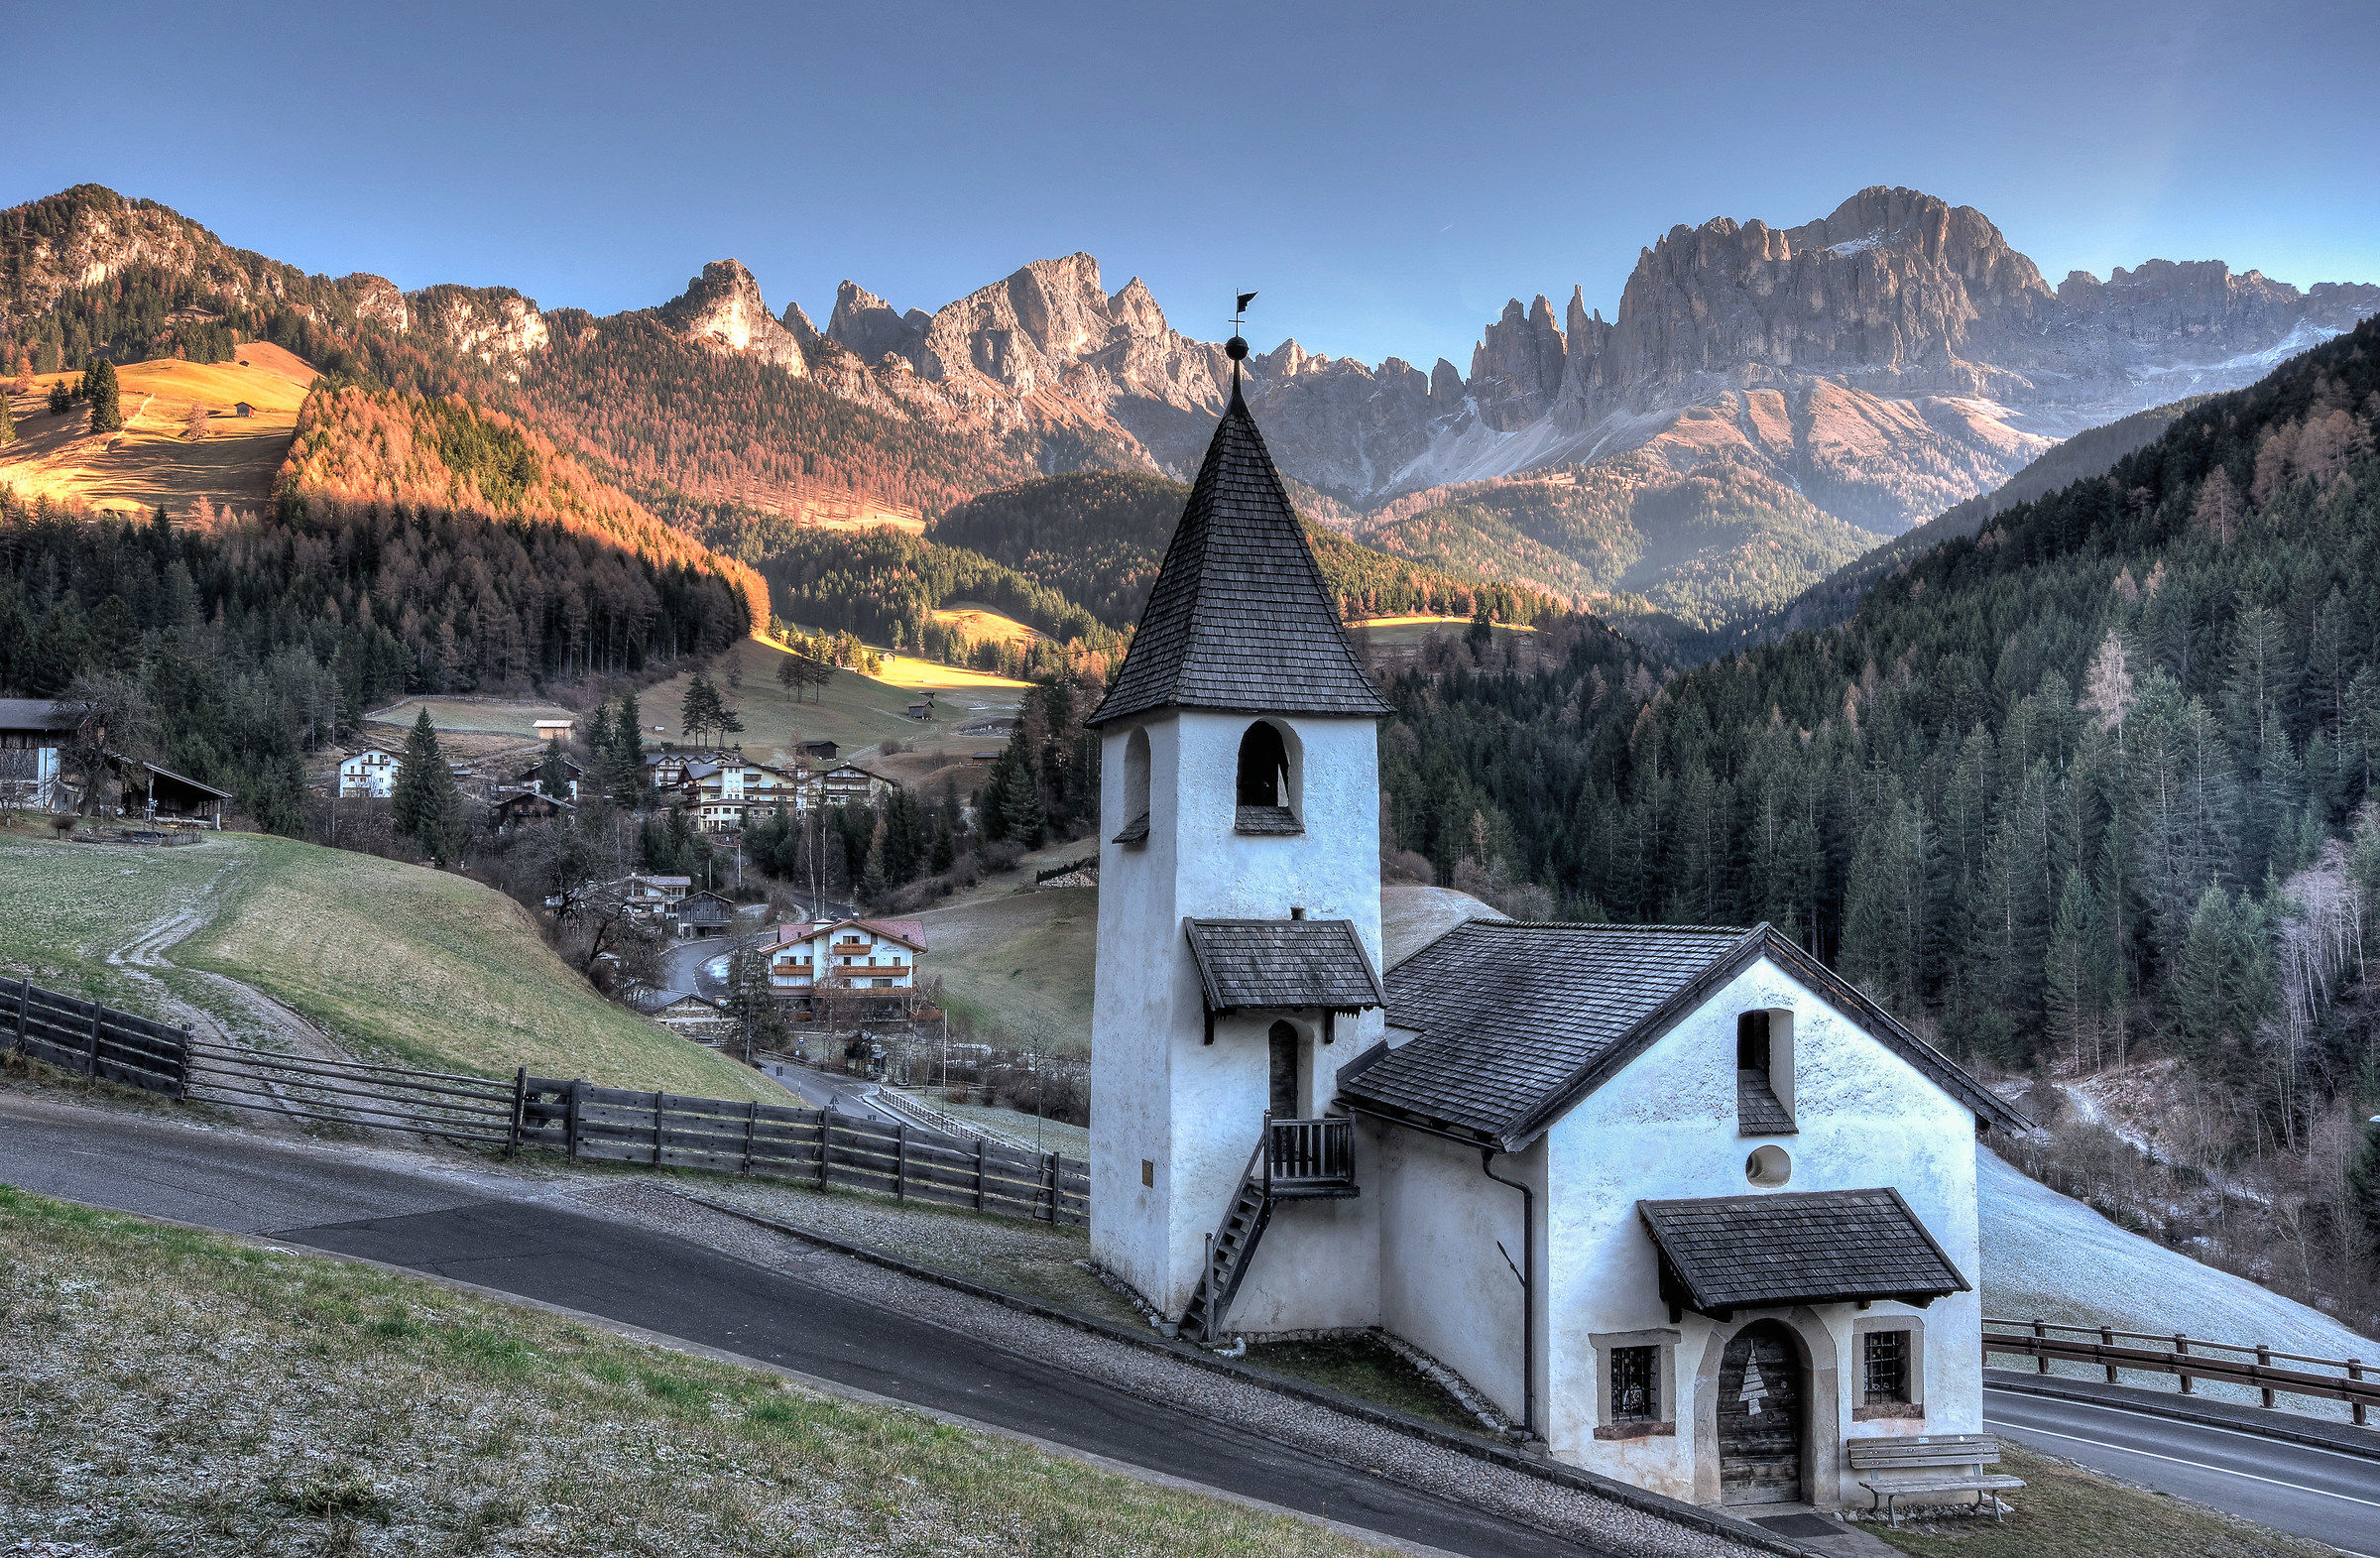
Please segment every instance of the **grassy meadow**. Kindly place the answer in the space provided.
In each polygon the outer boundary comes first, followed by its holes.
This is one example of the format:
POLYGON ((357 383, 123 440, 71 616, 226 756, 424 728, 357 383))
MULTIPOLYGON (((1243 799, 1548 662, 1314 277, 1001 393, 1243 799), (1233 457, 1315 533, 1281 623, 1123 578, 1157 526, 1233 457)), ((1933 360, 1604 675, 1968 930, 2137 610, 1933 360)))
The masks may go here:
POLYGON ((928 946, 927 970, 941 979, 948 1007, 971 1019, 982 1041, 1024 1045, 1059 1054, 1089 1056, 1097 912, 1096 889, 1076 888, 981 897, 920 913, 928 946))
POLYGON ((394 739, 401 743, 420 711, 426 709, 439 732, 504 735, 533 740, 537 719, 567 719, 580 723, 582 736, 585 720, 573 710, 542 700, 464 697, 413 696, 374 712, 373 722, 395 733, 394 739))
POLYGON ((525 1063, 536 1074, 694 1095, 783 1103, 784 1092, 743 1066, 676 1036, 603 1000, 543 943, 526 912, 509 899, 461 876, 278 838, 229 833, 178 849, 64 844, 23 829, 0 834, 0 970, 161 1017, 165 990, 244 1027, 218 986, 189 976, 192 969, 226 977, 286 1005, 353 1048, 406 1063, 500 1076, 525 1063), (135 947, 153 964, 145 975, 124 960, 135 947))
POLYGON ((0 480, 23 493, 126 513, 165 509, 180 517, 202 496, 219 505, 251 506, 263 502, 294 435, 298 410, 314 375, 312 367, 279 347, 260 342, 239 347, 239 361, 203 365, 166 358, 122 366, 117 372, 126 426, 117 434, 88 434, 88 407, 76 405, 62 418, 51 417, 45 403, 50 384, 78 374, 37 375, 32 392, 9 396, 20 437, 0 452, 0 480), (210 413, 203 434, 194 441, 185 435, 185 419, 194 405, 210 413), (235 402, 249 402, 255 415, 243 419, 231 415, 235 402))
MULTIPOLYGON (((833 740, 848 752, 893 739, 908 745, 999 745, 957 734, 960 726, 1016 711, 1022 685, 974 671, 900 658, 882 678, 871 678, 840 668, 825 688, 804 688, 799 698, 775 679, 786 652, 757 638, 736 645, 711 665, 707 675, 746 726, 738 739, 754 757, 788 757, 797 740, 833 740), (937 688, 937 718, 920 722, 905 715, 913 690, 937 688), (741 686, 728 685, 728 656, 739 659, 741 686), (893 676, 912 678, 897 684, 893 676)), ((683 741, 678 715, 693 672, 689 670, 638 694, 649 745, 664 740, 683 741)))
POLYGON ((678 1555, 1008 1554, 1186 1558, 1259 1552, 1290 1558, 1336 1558, 1374 1550, 1307 1524, 1137 1481, 901 1409, 854 1404, 749 1370, 619 1339, 600 1329, 361 1265, 275 1251, 0 1189, 0 1524, 30 1552, 303 1554, 547 1552, 678 1555))

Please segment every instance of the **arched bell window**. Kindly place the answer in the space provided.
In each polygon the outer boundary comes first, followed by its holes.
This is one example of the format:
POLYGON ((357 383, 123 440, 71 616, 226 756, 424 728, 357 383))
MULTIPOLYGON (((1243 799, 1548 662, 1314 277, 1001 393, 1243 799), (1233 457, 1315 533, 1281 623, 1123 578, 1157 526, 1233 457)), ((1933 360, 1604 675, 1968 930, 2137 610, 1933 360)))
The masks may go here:
POLYGON ((1127 820, 1124 830, 1117 835, 1115 842, 1130 846, 1144 845, 1148 837, 1151 824, 1150 797, 1150 747, 1146 730, 1136 728, 1130 732, 1126 744, 1124 770, 1124 803, 1122 809, 1127 820))
POLYGON ((1256 721, 1245 731, 1238 752, 1236 783, 1237 830, 1246 834, 1295 834, 1303 831, 1294 808, 1291 758, 1281 727, 1269 721, 1256 721))
POLYGON ((1278 728, 1269 722, 1260 721, 1251 725, 1244 735, 1238 755, 1237 802, 1243 806, 1280 806, 1286 804, 1286 753, 1278 728))

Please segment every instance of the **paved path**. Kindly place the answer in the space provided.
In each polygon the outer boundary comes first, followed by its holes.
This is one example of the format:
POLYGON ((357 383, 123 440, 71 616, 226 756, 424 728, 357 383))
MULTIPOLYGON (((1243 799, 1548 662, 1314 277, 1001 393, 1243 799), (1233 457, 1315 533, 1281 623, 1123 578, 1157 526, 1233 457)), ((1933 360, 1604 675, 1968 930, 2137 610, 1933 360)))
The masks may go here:
POLYGON ((1598 1550, 1097 1382, 927 1322, 870 1307, 792 1273, 751 1265, 699 1245, 555 1205, 563 1193, 472 1171, 343 1161, 239 1135, 0 1097, 0 1180, 44 1194, 363 1257, 572 1308, 745 1356, 1428 1547, 1484 1558, 1575 1558, 1598 1550))
POLYGON ((1985 1427, 2017 1442, 2175 1496, 2192 1499, 2369 1558, 2380 1558, 2380 1461, 2262 1437, 2238 1430, 2192 1424, 2107 1404, 2084 1403, 1986 1387, 1985 1427))

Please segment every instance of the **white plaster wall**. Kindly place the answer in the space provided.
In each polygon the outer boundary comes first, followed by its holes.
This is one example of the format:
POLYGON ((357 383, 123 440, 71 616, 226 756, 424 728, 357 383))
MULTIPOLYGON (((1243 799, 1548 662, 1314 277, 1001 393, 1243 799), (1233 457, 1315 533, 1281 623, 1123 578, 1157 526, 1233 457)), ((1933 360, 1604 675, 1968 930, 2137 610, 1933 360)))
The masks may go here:
MULTIPOLYGON (((1834 1355, 1835 1399, 1812 1407, 1833 1413, 1842 1435, 1980 1431, 1979 1297, 1973 1290, 1939 1300, 1922 1311, 1926 1417, 1852 1423, 1859 1382, 1850 1304, 1811 1311, 1740 1311, 1723 1328, 1688 1311, 1674 1328, 1659 1297, 1655 1250, 1635 1211, 1636 1201, 1749 1193, 1742 1163, 1756 1140, 1735 1134, 1735 1014, 1757 1008, 1792 1009, 1797 1136, 1772 1139, 1793 1157, 1792 1177, 1777 1193, 1890 1186, 1898 1190, 1971 1285, 1979 1276, 1974 1119, 1970 1112, 1774 964, 1762 958, 1564 1118, 1549 1132, 1547 1431, 1554 1455, 1674 1498, 1717 1498, 1717 1468, 1698 1463, 1696 1425, 1716 1409, 1694 1389, 1711 1339, 1766 1314, 1828 1333, 1813 1350, 1834 1355), (1602 1388, 1590 1335, 1667 1328, 1680 1332, 1669 1388, 1678 1431, 1674 1438, 1595 1440, 1602 1388)), ((1823 1501, 1857 1495, 1839 1449, 1831 1457, 1834 1487, 1816 1490, 1823 1501)), ((1900 1307, 1878 1303, 1864 1314, 1878 1317, 1900 1307)))
MULTIPOLYGON (((1204 1006, 1182 922, 1183 917, 1285 918, 1298 906, 1310 917, 1351 919, 1376 969, 1379 953, 1376 732, 1373 720, 1270 716, 1289 733, 1292 802, 1306 830, 1296 837, 1250 837, 1235 831, 1238 748, 1251 716, 1169 710, 1137 723, 1149 735, 1150 838, 1135 848, 1107 843, 1130 818, 1125 793, 1127 723, 1103 735, 1101 884, 1093 1031, 1092 1235, 1095 1255, 1171 1317, 1182 1312, 1194 1290, 1207 1245, 1246 1172, 1268 1101, 1267 1014, 1219 1021, 1215 1045, 1204 1044, 1204 1006), (1153 1163, 1154 1185, 1141 1184, 1142 1161, 1153 1163)), ((1371 1287, 1371 1201, 1297 1207, 1276 1215, 1231 1319, 1271 1330, 1367 1322, 1307 1317, 1339 1312, 1343 1294, 1371 1287)), ((1309 1043, 1302 1098, 1327 1103, 1337 1067, 1377 1037, 1379 1016, 1339 1019, 1335 1044, 1309 1043)), ((1319 1014, 1295 1015, 1318 1037, 1319 1014)))
MULTIPOLYGON (((1486 1177, 1479 1150, 1410 1130, 1366 1122, 1377 1144, 1380 1210, 1379 1266, 1381 1324, 1455 1370, 1518 1422, 1524 1410, 1522 1289, 1513 1267, 1524 1259, 1523 1199, 1519 1191, 1486 1177)), ((1541 1233, 1545 1208, 1546 1147, 1542 1140, 1524 1153, 1494 1158, 1495 1173, 1531 1185, 1541 1233)), ((1545 1290, 1539 1283, 1539 1335, 1542 1340, 1545 1290)), ((1540 1239, 1536 1266, 1545 1269, 1545 1252, 1540 1239)), ((1539 1359, 1539 1384, 1545 1381, 1544 1358, 1539 1359)))

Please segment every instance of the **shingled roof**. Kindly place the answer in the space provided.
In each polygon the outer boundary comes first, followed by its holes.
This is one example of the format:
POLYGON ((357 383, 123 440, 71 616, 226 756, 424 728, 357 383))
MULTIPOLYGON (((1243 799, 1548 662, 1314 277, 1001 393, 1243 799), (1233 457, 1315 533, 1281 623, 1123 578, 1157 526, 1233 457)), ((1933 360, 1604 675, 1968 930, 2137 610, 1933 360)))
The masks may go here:
POLYGON ((1513 1151, 1523 1147, 1758 956, 1769 957, 1989 1124, 2020 1131, 2029 1124, 1942 1054, 1773 928, 1550 924, 1474 919, 1464 922, 1388 972, 1387 1023, 1420 1034, 1342 1080, 1341 1091, 1352 1102, 1461 1130, 1513 1151))
POLYGON ((1809 1193, 1759 1194, 1637 1203, 1639 1215, 1661 1253, 1663 1298, 1703 1313, 1724 1317, 1736 1308, 1889 1299, 1921 1304, 1970 1286, 1896 1190, 1881 1188, 1809 1193))
POLYGON ((1350 645, 1330 591, 1250 415, 1237 388, 1214 436, 1122 667, 1089 724, 1094 726, 1165 706, 1260 713, 1295 713, 1375 718, 1390 713, 1350 645))
POLYGON ((1351 920, 1309 920, 1188 919, 1184 920, 1209 1013, 1245 1009, 1363 1009, 1382 1006, 1386 997, 1351 920))

